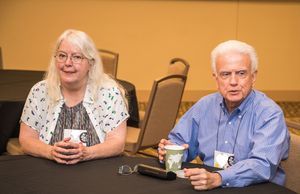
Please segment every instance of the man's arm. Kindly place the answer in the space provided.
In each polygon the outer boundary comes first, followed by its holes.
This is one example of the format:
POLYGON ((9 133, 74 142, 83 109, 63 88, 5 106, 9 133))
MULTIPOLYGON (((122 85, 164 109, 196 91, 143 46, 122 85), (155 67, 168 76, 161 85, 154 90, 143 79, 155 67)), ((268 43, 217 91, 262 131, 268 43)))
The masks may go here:
POLYGON ((282 159, 283 158, 287 157, 289 146, 289 134, 285 124, 284 119, 282 112, 277 111, 271 115, 267 116, 262 116, 259 123, 257 128, 255 129, 253 138, 254 142, 253 147, 250 151, 248 155, 248 159, 243 160, 238 162, 232 166, 224 170, 218 171, 222 178, 222 186, 227 187, 241 187, 246 186, 250 184, 262 182, 266 181, 270 181, 275 182, 279 184, 283 184, 281 180, 272 180, 278 171, 278 167, 282 159))
POLYGON ((198 155, 198 139, 197 141, 198 135, 199 125, 195 115, 198 111, 197 110, 198 106, 193 106, 191 109, 186 112, 173 129, 170 133, 168 137, 172 143, 179 145, 182 145, 187 144, 188 150, 184 152, 184 156, 183 161, 187 161, 187 162, 191 161, 197 157, 198 155))

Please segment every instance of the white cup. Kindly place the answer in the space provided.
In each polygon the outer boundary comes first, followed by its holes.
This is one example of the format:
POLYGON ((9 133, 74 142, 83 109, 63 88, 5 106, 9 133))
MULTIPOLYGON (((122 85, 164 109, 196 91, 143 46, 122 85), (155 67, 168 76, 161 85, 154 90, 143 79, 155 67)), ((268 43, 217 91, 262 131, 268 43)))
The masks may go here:
POLYGON ((177 171, 181 169, 182 162, 183 158, 183 155, 185 147, 178 145, 167 145, 163 148, 166 150, 166 155, 165 159, 166 170, 168 171, 172 171, 176 173, 177 171))
POLYGON ((70 136, 71 140, 69 141, 76 143, 80 143, 80 142, 85 146, 86 146, 88 138, 87 140, 87 130, 71 129, 64 129, 64 138, 69 138, 70 136))

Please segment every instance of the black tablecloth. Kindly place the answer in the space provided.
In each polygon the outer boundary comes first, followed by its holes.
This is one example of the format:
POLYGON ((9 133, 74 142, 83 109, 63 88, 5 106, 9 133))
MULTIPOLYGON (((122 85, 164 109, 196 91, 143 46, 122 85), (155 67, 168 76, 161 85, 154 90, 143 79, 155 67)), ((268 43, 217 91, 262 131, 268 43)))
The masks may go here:
MULTIPOLYGON (((156 166, 160 165, 157 160, 145 158, 123 157, 118 157, 85 162, 74 165, 62 165, 48 160, 26 156, 0 156, 0 193, 90 193, 101 193, 108 194, 112 193, 133 194, 155 194, 159 193, 168 194, 177 194, 200 193, 194 190, 187 179, 182 179, 178 178, 173 181, 162 180, 142 175, 137 173, 130 175, 117 175, 118 167, 125 164, 132 166, 141 163, 156 166)), ((265 183, 242 188, 220 188, 204 192, 210 194, 219 193, 217 194, 228 193, 233 194, 262 193, 266 194, 270 193, 275 194, 283 193, 288 194, 293 192, 286 188, 272 183, 265 183)), ((186 163, 185 162, 184 166, 196 165, 186 163)))
MULTIPOLYGON (((30 90, 33 85, 43 79, 45 71, 38 71, 16 70, 0 70, 0 154, 5 150, 6 144, 9 137, 17 137, 19 132, 19 121, 25 101, 30 90)), ((117 80, 124 88, 126 91, 129 104, 129 111, 130 117, 127 122, 127 126, 138 127, 139 122, 138 103, 136 93, 134 85, 127 81, 121 80, 117 80)))

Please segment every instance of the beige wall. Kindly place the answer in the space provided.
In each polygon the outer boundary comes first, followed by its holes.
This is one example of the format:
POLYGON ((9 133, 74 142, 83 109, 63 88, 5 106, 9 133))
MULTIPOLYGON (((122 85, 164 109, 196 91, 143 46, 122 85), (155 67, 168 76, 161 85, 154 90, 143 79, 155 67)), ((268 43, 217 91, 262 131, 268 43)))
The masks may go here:
POLYGON ((300 100, 300 1, 237 1, 163 1, 93 0, 0 0, 0 45, 3 51, 4 63, 4 69, 28 69, 45 70, 48 64, 51 49, 56 39, 65 29, 72 28, 83 30, 93 38, 98 47, 113 50, 120 53, 118 77, 134 83, 140 95, 139 99, 144 100, 143 95, 148 93, 151 88, 154 79, 164 75, 167 70, 167 64, 172 57, 182 57, 189 61, 191 66, 185 95, 185 99, 196 99, 200 96, 215 89, 215 84, 211 76, 209 57, 210 52, 217 43, 229 39, 240 39, 253 45, 258 51, 260 63, 259 68, 259 76, 255 88, 268 92, 275 100, 300 100))

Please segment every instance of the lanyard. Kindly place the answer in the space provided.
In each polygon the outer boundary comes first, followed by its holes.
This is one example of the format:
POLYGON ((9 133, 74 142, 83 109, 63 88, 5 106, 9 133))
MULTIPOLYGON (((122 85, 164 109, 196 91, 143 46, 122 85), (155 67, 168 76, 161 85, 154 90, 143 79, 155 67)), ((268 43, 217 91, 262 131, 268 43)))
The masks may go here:
MULTIPOLYGON (((233 147, 232 154, 234 154, 236 143, 239 132, 241 122, 246 111, 245 111, 242 116, 240 117, 238 126, 236 134, 234 143, 233 147)), ((217 136, 216 149, 214 150, 218 150, 218 142, 219 134, 219 130, 221 119, 222 108, 220 108, 219 118, 218 125, 217 136)))

